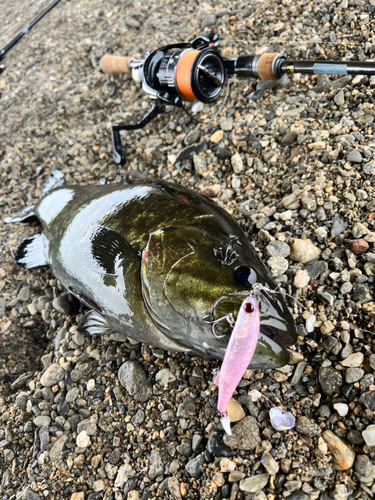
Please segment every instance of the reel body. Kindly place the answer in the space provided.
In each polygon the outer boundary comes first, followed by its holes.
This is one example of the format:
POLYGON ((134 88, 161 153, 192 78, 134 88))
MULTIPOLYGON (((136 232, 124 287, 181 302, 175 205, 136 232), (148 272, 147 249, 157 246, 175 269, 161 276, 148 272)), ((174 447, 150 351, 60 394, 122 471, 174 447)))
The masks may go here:
POLYGON ((127 59, 126 64, 129 72, 131 71, 133 80, 142 84, 143 89, 153 101, 149 113, 139 121, 133 124, 120 123, 112 126, 113 158, 116 163, 124 163, 125 159, 122 149, 120 130, 133 130, 142 128, 158 115, 165 111, 165 105, 171 105, 182 108, 184 101, 200 101, 204 103, 213 103, 219 98, 224 88, 227 74, 224 61, 216 48, 219 43, 217 35, 200 36, 189 43, 174 44, 159 48, 153 51, 143 60, 127 59))

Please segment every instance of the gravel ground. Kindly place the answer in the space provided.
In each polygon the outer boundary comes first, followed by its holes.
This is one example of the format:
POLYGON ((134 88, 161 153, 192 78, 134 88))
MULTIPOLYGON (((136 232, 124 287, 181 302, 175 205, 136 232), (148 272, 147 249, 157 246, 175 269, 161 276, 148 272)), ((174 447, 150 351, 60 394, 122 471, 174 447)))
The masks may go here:
MULTIPOLYGON (((92 500, 96 499, 203 498, 260 500, 371 499, 375 492, 375 357, 374 324, 375 238, 375 146, 374 127, 375 77, 336 78, 293 76, 272 87, 252 81, 232 80, 224 110, 212 123, 201 125, 173 108, 142 130, 127 134, 127 163, 120 168, 111 161, 110 124, 119 120, 132 120, 149 107, 148 98, 125 77, 110 77, 100 73, 97 62, 106 50, 138 57, 161 45, 189 40, 214 27, 220 38, 224 55, 285 51, 291 57, 367 59, 375 57, 374 0, 233 2, 183 2, 149 0, 147 7, 130 1, 64 0, 5 57, 6 70, 0 77, 0 202, 2 219, 37 201, 44 183, 52 169, 62 170, 68 183, 100 183, 155 176, 181 183, 213 197, 238 220, 289 297, 300 335, 287 366, 276 371, 247 371, 235 394, 237 419, 231 440, 223 434, 216 408, 216 387, 212 385, 213 364, 146 346, 125 344, 118 335, 87 338, 75 331, 83 309, 66 293, 48 269, 23 270, 12 259, 19 242, 36 231, 26 224, 0 225, 0 498, 92 500), (269 408, 280 405, 296 417, 295 429, 276 432, 269 420, 269 408), (182 161, 179 152, 190 144, 201 144, 199 157, 182 161)), ((30 19, 21 13, 32 13, 28 2, 19 1, 11 27, 0 30, 2 44, 30 19)), ((10 2, 0 1, 0 26, 11 20, 10 2)))

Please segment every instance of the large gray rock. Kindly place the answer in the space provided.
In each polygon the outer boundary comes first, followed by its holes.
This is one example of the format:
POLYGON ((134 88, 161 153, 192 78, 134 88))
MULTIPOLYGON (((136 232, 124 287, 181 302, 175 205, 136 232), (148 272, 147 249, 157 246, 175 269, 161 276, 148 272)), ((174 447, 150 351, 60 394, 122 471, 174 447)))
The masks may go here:
POLYGON ((252 416, 248 416, 244 418, 232 428, 232 435, 230 436, 226 434, 224 437, 224 443, 233 449, 248 450, 254 450, 261 441, 259 430, 256 419, 252 416))
POLYGON ((134 361, 126 361, 120 368, 118 374, 118 378, 121 384, 127 391, 136 401, 143 402, 147 401, 150 397, 152 393, 152 387, 151 383, 147 381, 147 376, 142 367, 138 362, 134 361))

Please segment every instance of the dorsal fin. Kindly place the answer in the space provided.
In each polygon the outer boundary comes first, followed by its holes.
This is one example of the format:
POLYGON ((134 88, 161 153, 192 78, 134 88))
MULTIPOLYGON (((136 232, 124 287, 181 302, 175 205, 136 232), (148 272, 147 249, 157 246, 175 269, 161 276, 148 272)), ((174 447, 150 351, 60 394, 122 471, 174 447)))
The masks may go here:
POLYGON ((65 180, 64 174, 60 171, 58 170, 54 170, 50 175, 46 181, 43 187, 42 192, 42 197, 49 192, 54 189, 58 187, 62 186, 65 180))

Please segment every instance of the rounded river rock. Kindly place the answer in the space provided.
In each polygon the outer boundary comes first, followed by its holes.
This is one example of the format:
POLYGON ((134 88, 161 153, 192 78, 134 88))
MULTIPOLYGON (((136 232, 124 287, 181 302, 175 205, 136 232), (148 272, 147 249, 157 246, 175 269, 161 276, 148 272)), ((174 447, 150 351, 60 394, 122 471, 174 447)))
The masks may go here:
POLYGON ((135 400, 140 402, 144 402, 148 400, 152 393, 152 384, 147 380, 147 376, 142 367, 137 361, 127 361, 119 368, 118 377, 120 383, 135 400))

